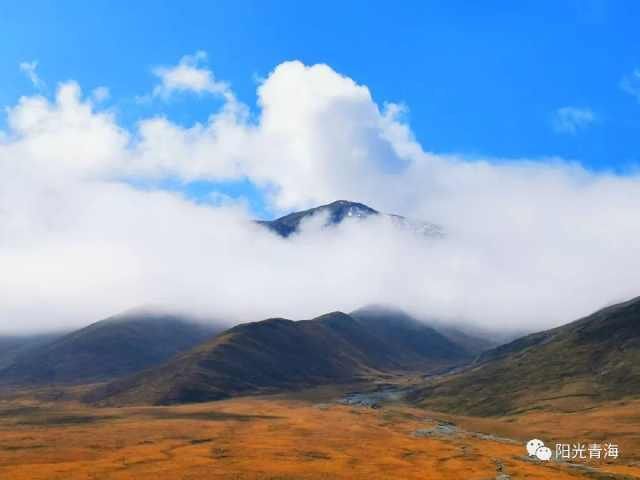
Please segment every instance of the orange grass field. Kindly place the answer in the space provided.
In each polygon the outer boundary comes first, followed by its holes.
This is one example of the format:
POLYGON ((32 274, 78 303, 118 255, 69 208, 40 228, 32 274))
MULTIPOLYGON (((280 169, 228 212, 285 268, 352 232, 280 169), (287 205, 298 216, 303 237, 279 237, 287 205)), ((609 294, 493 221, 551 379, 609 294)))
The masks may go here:
POLYGON ((318 395, 302 395, 241 398, 205 404, 173 407, 92 408, 73 402, 47 402, 28 399, 13 399, 0 402, 0 480, 109 479, 153 480, 194 479, 454 479, 473 480, 502 478, 523 479, 563 479, 580 478, 611 479, 640 478, 640 401, 620 402, 576 413, 553 414, 538 411, 516 417, 493 419, 454 417, 418 409, 399 403, 377 409, 340 405, 318 395), (621 452, 619 460, 594 464, 539 463, 526 458, 524 442, 534 436, 550 441, 609 440, 619 443, 621 452), (455 435, 425 438, 414 435, 415 430, 433 427, 439 421, 454 422, 458 431, 455 435), (479 437, 478 433, 492 434, 500 438, 479 437))

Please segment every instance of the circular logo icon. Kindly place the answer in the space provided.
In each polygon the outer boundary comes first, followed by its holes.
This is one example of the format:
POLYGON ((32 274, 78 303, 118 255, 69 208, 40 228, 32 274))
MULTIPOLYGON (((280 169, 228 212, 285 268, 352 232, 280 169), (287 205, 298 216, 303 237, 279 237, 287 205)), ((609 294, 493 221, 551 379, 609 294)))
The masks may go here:
POLYGON ((549 461, 552 456, 552 452, 549 448, 544 445, 544 442, 538 439, 532 439, 526 443, 526 449, 530 457, 535 457, 542 461, 549 461))
POLYGON ((536 456, 536 452, 538 448, 543 447, 544 447, 544 442, 538 439, 533 439, 529 441, 528 441, 526 445, 527 453, 528 451, 529 456, 536 456))
POLYGON ((539 447, 536 451, 535 455, 539 460, 544 461, 548 461, 551 459, 552 453, 551 449, 547 447, 543 446, 544 447, 539 447))

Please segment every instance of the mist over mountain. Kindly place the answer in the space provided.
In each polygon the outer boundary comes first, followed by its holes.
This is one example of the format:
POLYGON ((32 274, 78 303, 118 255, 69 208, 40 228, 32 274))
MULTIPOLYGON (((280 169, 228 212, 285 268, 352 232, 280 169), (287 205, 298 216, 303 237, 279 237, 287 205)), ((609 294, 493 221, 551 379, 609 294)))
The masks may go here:
MULTIPOLYGON (((600 277, 585 273, 586 262, 578 262, 577 253, 554 261, 554 265, 575 258, 569 278, 554 287, 545 278, 546 255, 537 259, 517 253, 510 261, 508 245, 473 238, 447 220, 442 227, 392 214, 383 214, 363 203, 338 201, 317 208, 293 213, 268 223, 256 223, 239 205, 211 207, 204 205, 195 210, 162 194, 166 202, 152 215, 129 207, 150 201, 147 205, 151 210, 156 197, 141 196, 127 187, 113 185, 95 190, 105 194, 97 202, 81 196, 73 198, 73 214, 61 227, 83 223, 90 236, 79 231, 64 241, 69 244, 51 262, 30 262, 32 271, 7 284, 3 317, 17 319, 0 326, 6 334, 80 328, 88 318, 99 318, 141 304, 159 304, 200 316, 223 318, 234 324, 275 316, 306 319, 332 310, 351 311, 369 303, 396 305, 416 317, 438 319, 441 327, 463 325, 502 334, 497 342, 521 332, 558 325, 565 319, 582 315, 611 299, 611 292, 626 290, 634 269, 628 269, 593 296, 590 292, 600 277), (43 297, 41 302, 30 302, 29 290, 20 286, 47 279, 44 264, 60 278, 73 273, 67 281, 46 281, 46 290, 34 285, 43 297), (123 205, 117 216, 89 212, 84 205, 108 209, 116 202, 123 205), (114 245, 111 258, 92 248, 107 242, 114 245), (316 292, 311 296, 290 294, 299 289, 316 292), (576 294, 558 296, 569 284, 576 294), (529 293, 533 287, 538 293, 536 302, 529 293), (46 310, 43 304, 60 305, 46 310), (75 284, 80 295, 69 290, 75 284)), ((565 278, 566 268, 553 268, 553 278, 565 278)), ((49 248, 57 249, 59 232, 49 248)), ((9 265, 19 259, 12 254, 9 265)))
MULTIPOLYGON (((139 252, 134 264, 154 264, 155 276, 138 282, 136 286, 106 304, 103 297, 95 298, 95 304, 86 304, 87 317, 140 303, 164 304, 192 315, 223 318, 232 323, 255 320, 275 314, 301 317, 334 308, 350 311, 368 304, 396 305, 420 319, 433 319, 433 326, 460 342, 468 342, 469 352, 476 353, 536 329, 531 321, 558 324, 557 316, 535 315, 526 308, 507 318, 503 307, 520 299, 511 296, 506 304, 504 295, 489 282, 480 281, 485 265, 475 262, 466 255, 455 230, 449 235, 437 224, 415 220, 394 214, 384 214, 365 204, 342 200, 292 213, 270 221, 246 221, 239 218, 237 208, 202 209, 201 213, 205 219, 182 237, 191 245, 181 255, 179 263, 163 262, 160 266, 153 252, 162 250, 158 257, 169 259, 175 246, 166 230, 173 230, 172 223, 163 221, 165 212, 154 229, 159 234, 139 252), (300 286, 319 293, 309 298, 289 293, 300 286), (181 281, 176 283, 175 271, 181 271, 181 281), (460 293, 468 290, 468 294, 460 299, 460 293), (220 256, 221 251, 234 253, 220 256)), ((34 333, 62 325, 67 328, 79 326, 84 322, 79 319, 71 323, 48 314, 39 328, 36 321, 26 323, 34 333)), ((128 270, 132 264, 124 262, 117 267, 123 270, 123 278, 140 274, 128 270)), ((507 281, 499 276, 491 278, 494 283, 507 281)), ((560 309, 571 309, 571 304, 563 304, 560 309)), ((545 309, 547 303, 536 306, 545 309)))

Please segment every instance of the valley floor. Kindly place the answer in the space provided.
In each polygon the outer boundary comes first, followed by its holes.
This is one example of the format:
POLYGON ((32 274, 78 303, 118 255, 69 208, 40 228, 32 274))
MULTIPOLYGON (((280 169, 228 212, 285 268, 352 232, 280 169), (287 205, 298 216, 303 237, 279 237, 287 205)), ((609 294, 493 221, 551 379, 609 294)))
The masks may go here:
POLYGON ((21 480, 122 479, 140 480, 207 479, 435 479, 573 479, 577 478, 608 479, 640 478, 640 401, 620 402, 579 412, 554 414, 537 411, 515 417, 486 419, 448 416, 415 408, 399 403, 391 403, 378 409, 336 403, 336 391, 319 389, 295 395, 243 398, 206 404, 172 407, 91 408, 69 401, 44 402, 22 397, 0 401, 0 479, 21 480), (524 441, 534 437, 562 442, 612 440, 620 445, 620 458, 614 461, 592 464, 542 463, 530 461, 525 454, 524 441))

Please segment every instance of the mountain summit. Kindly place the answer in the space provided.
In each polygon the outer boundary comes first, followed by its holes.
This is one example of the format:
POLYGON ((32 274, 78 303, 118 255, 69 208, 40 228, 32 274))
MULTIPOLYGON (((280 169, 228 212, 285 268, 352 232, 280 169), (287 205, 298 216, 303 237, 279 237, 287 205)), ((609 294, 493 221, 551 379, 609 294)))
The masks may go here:
POLYGON ((285 238, 297 232, 302 222, 316 216, 326 217, 325 226, 337 225, 346 220, 363 220, 373 216, 384 215, 400 226, 407 227, 420 233, 430 236, 442 236, 441 228, 434 224, 410 220, 400 215, 384 214, 364 204, 345 200, 338 200, 328 204, 305 210, 292 213, 274 220, 263 220, 257 222, 285 238))

